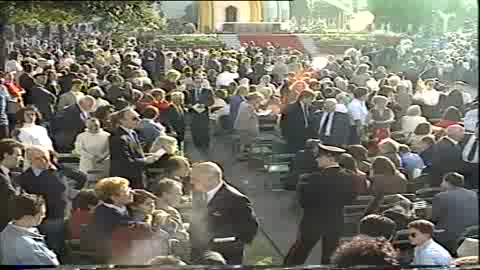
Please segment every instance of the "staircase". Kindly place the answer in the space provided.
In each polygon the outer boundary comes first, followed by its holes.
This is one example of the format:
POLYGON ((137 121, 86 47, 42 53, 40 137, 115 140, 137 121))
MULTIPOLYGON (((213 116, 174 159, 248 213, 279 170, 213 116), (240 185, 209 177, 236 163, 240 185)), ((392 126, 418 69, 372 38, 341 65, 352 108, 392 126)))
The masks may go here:
POLYGON ((241 44, 237 34, 222 34, 218 36, 220 37, 220 39, 224 42, 227 48, 239 49, 241 46, 241 44))
POLYGON ((305 48, 300 40, 296 35, 290 34, 239 34, 239 38, 240 42, 244 43, 248 43, 251 41, 255 42, 256 45, 265 46, 268 41, 273 45, 278 44, 282 47, 286 48, 288 47, 304 52, 305 48))
POLYGON ((313 57, 320 56, 320 50, 316 45, 314 39, 309 35, 297 35, 297 36, 303 45, 303 46, 308 53, 313 57))

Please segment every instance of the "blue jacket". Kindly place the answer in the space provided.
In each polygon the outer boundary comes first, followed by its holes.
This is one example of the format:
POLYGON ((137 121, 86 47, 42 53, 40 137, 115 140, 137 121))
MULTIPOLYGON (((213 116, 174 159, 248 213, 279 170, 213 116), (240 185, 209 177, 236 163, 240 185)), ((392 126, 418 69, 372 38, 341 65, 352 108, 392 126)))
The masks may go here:
POLYGON ((44 240, 44 236, 40 234, 36 228, 23 228, 9 223, 1 233, 0 236, 0 241, 1 263, 4 265, 53 265, 57 266, 59 263, 56 254, 48 248, 44 240))

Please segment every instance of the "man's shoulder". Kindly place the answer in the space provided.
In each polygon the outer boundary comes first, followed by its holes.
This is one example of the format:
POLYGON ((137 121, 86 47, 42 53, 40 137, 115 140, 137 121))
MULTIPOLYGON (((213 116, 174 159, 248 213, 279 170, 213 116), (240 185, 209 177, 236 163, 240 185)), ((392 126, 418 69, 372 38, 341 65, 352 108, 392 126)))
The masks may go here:
POLYGON ((239 190, 232 186, 226 183, 224 183, 224 187, 227 192, 228 196, 229 194, 231 198, 236 199, 242 199, 240 200, 247 199, 248 201, 248 197, 241 192, 239 190))

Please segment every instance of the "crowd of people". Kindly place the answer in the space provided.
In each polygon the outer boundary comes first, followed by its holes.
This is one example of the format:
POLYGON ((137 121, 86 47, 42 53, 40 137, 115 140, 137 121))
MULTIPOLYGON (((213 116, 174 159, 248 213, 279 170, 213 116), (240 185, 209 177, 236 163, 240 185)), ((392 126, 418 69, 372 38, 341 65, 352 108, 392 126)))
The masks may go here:
POLYGON ((80 41, 69 49, 55 45, 36 48, 20 46, 10 53, 4 72, 0 76, 0 191, 3 204, 0 243, 2 264, 54 265, 79 262, 72 259, 76 249, 87 252, 94 263, 141 264, 242 264, 245 245, 253 242, 259 225, 250 199, 224 180, 222 167, 211 161, 193 164, 181 154, 191 151, 184 143, 186 133, 190 131, 194 147, 210 159, 211 137, 232 134, 239 146, 238 160, 248 160, 266 122, 279 130, 288 152, 296 154, 285 182, 287 188, 296 187, 303 212, 298 237, 285 259, 285 265, 302 265, 318 241, 322 237, 322 262, 345 266, 362 264, 395 265, 402 260, 391 242, 397 230, 407 229, 416 253, 410 259, 414 264, 435 265, 452 264, 452 257, 462 256, 457 239, 478 222, 478 195, 473 189, 478 189, 478 98, 469 93, 467 86, 473 83, 465 73, 478 71, 478 52, 470 50, 475 45, 455 42, 441 58, 402 44, 401 57, 386 50, 379 52, 371 48, 349 49, 342 58, 331 55, 322 66, 302 52, 276 45, 257 46, 252 42, 237 49, 168 49, 140 44, 133 38, 117 49, 106 39, 80 41), (433 199, 431 216, 415 217, 411 201, 405 200, 388 209, 381 209, 388 196, 407 193, 409 184, 419 181, 439 192, 433 199), (340 245, 344 224, 343 208, 362 194, 372 194, 374 198, 360 224, 360 235, 340 245), (67 167, 61 156, 70 152, 79 158, 78 168, 67 167), (451 70, 440 67, 439 61, 456 64, 451 70), (389 235, 377 234, 386 225, 389 235), (406 64, 401 71, 391 69, 399 64, 406 64))

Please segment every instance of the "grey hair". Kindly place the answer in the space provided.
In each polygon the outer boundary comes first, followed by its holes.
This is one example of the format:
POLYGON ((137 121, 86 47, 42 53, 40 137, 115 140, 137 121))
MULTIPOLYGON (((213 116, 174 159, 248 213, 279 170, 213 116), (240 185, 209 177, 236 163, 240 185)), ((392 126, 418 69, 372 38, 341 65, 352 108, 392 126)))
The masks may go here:
POLYGON ((422 111, 420 106, 418 105, 412 105, 407 109, 406 114, 406 115, 411 116, 420 116, 422 115, 422 111))

